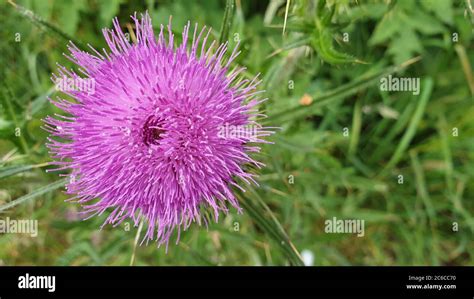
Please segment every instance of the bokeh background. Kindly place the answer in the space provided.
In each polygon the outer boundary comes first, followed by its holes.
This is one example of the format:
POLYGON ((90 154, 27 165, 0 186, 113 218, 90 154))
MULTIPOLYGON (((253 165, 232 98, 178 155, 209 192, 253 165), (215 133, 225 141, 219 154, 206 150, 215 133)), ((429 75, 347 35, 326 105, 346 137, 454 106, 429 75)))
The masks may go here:
POLYGON ((439 0, 357 1, 278 0, 266 1, 176 1, 14 0, 0 3, 0 218, 37 219, 39 224, 38 238, 20 234, 0 234, 0 265, 189 265, 335 265, 474 265, 474 92, 473 65, 474 57, 472 1, 439 0), (78 206, 66 202, 58 173, 46 173, 50 159, 44 145, 47 134, 40 128, 45 115, 60 112, 47 101, 47 97, 59 95, 50 79, 57 62, 73 68, 64 55, 69 38, 82 45, 89 43, 97 48, 105 47, 100 28, 111 26, 112 17, 117 15, 125 32, 133 30, 129 15, 147 10, 152 17, 155 28, 167 23, 170 15, 177 34, 187 21, 213 27, 213 37, 235 44, 239 39, 242 52, 236 63, 247 66, 247 77, 261 73, 268 101, 259 108, 269 116, 263 123, 281 128, 257 158, 268 166, 259 173, 260 187, 253 187, 240 196, 245 214, 232 213, 206 229, 195 225, 182 236, 179 245, 171 244, 167 253, 153 244, 136 246, 137 228, 125 223, 118 227, 99 229, 105 217, 82 221, 77 217, 78 206), (420 78, 420 94, 380 90, 380 78, 390 74, 394 77, 420 78), (365 235, 325 233, 325 221, 332 218, 365 220, 365 235))

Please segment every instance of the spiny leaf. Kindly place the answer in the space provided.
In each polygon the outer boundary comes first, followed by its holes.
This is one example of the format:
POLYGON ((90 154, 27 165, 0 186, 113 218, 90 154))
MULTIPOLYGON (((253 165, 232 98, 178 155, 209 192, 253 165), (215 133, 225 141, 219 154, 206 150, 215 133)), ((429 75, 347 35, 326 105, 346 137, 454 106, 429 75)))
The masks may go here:
POLYGON ((325 29, 317 29, 313 35, 311 40, 311 44, 316 51, 319 55, 321 59, 329 63, 334 65, 338 64, 357 63, 365 63, 358 59, 357 59, 350 55, 346 54, 334 49, 333 44, 333 40, 332 35, 330 31, 325 29))

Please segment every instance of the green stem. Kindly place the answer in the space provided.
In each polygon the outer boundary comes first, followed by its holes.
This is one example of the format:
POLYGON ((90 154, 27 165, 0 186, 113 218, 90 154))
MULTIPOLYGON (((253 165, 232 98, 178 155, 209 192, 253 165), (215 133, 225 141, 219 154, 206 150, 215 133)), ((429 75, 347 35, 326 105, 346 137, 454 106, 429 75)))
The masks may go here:
POLYGON ((230 29, 232 26, 234 12, 235 6, 235 0, 227 0, 224 14, 219 41, 220 45, 221 44, 225 43, 228 39, 230 29))

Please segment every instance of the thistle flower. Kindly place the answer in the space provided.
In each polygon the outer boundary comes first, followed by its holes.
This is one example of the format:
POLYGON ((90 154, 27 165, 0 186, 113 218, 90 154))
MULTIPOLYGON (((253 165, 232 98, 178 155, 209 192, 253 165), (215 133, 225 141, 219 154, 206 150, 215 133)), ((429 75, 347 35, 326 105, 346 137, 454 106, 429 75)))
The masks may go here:
POLYGON ((69 114, 46 117, 44 128, 51 134, 47 146, 57 168, 52 170, 71 170, 65 192, 73 196, 70 200, 80 203, 87 218, 109 212, 104 224, 118 225, 126 219, 132 219, 135 226, 143 219, 148 226, 143 241, 157 240, 158 245, 167 244, 172 233, 176 230, 178 243, 180 230, 187 230, 192 222, 208 224, 202 213, 203 209, 209 210, 216 222, 220 213, 228 213, 228 202, 240 213, 241 209, 231 186, 244 190, 238 182, 255 183, 255 175, 245 170, 253 166, 260 168, 263 164, 251 158, 248 153, 261 151, 255 143, 266 143, 262 138, 273 133, 257 123, 258 113, 257 105, 264 101, 256 88, 260 81, 240 78, 244 67, 229 68, 232 62, 240 52, 235 48, 226 60, 227 44, 217 45, 215 41, 208 45, 210 29, 198 30, 196 24, 191 41, 189 21, 184 28, 181 45, 175 46, 170 20, 166 34, 163 24, 156 39, 149 14, 142 15, 140 20, 135 14, 132 18, 135 24, 136 42, 129 43, 116 17, 113 22, 114 30, 104 29, 103 34, 110 50, 101 53, 90 46, 90 53, 81 50, 72 43, 68 47, 70 54, 65 56, 79 66, 81 77, 74 71, 58 65, 58 74, 53 74, 52 79, 62 91, 74 100, 67 100, 58 97, 50 102, 69 114))

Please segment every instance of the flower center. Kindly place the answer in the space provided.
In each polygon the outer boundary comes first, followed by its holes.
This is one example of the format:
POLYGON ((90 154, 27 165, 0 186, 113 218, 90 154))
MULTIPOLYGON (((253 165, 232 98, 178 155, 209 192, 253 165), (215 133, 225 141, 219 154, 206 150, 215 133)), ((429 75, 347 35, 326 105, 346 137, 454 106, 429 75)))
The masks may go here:
POLYGON ((163 138, 164 129, 162 127, 162 121, 161 121, 153 116, 149 116, 145 122, 145 123, 142 130, 142 138, 144 143, 148 146, 151 144, 158 145, 160 140, 163 138))

